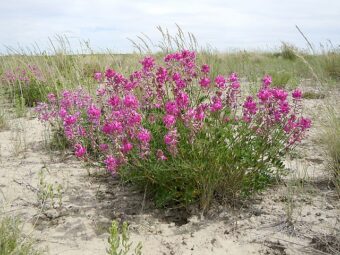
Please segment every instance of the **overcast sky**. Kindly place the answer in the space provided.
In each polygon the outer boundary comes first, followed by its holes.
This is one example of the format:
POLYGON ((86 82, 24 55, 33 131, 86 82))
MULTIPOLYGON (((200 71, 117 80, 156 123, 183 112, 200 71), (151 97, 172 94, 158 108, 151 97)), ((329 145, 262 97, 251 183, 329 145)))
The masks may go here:
POLYGON ((171 1, 161 0, 119 0, 0 0, 0 52, 4 53, 6 46, 15 47, 19 45, 26 47, 35 43, 39 44, 42 49, 46 49, 49 37, 59 34, 68 36, 75 48, 79 46, 78 40, 89 40, 94 50, 104 50, 108 48, 117 52, 129 52, 134 49, 127 38, 135 38, 143 32, 156 41, 161 37, 155 26, 168 27, 170 31, 175 31, 175 23, 179 24, 185 31, 193 32, 201 45, 209 44, 213 47, 220 50, 241 49, 273 49, 279 46, 281 41, 289 42, 301 47, 305 47, 306 43, 296 29, 295 25, 299 26, 316 47, 330 39, 334 45, 340 45, 340 0, 230 0, 212 0, 208 1, 192 0, 175 0, 171 1))

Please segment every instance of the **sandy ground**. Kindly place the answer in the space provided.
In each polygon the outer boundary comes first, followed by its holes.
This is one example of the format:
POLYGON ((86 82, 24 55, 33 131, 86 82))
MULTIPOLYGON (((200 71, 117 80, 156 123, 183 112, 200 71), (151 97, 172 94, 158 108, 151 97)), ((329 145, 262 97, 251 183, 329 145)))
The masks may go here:
POLYGON ((143 254, 149 255, 172 254, 180 255, 201 254, 325 254, 316 249, 325 251, 324 240, 334 245, 335 229, 339 229, 339 199, 329 183, 325 168, 327 159, 320 143, 320 125, 324 121, 323 110, 323 100, 336 100, 340 98, 338 93, 331 93, 324 99, 306 100, 308 114, 312 116, 314 123, 309 138, 300 145, 296 158, 285 161, 290 174, 283 183, 275 186, 257 196, 247 203, 230 206, 214 206, 204 219, 198 215, 188 216, 174 209, 163 211, 155 209, 150 201, 145 201, 143 193, 130 187, 122 187, 117 180, 106 174, 103 170, 86 166, 69 154, 60 154, 46 150, 46 137, 48 133, 43 125, 34 117, 19 118, 9 121, 9 129, 0 132, 0 203, 2 215, 18 215, 23 220, 24 232, 34 238, 38 246, 49 254, 104 254, 107 246, 108 230, 112 219, 129 222, 132 242, 143 242, 143 254), (44 201, 38 196, 43 190, 40 180, 53 187, 55 195, 55 209, 51 204, 51 199, 44 201), (56 191, 61 184, 60 192, 56 191), (59 205, 59 197, 63 201, 59 205))

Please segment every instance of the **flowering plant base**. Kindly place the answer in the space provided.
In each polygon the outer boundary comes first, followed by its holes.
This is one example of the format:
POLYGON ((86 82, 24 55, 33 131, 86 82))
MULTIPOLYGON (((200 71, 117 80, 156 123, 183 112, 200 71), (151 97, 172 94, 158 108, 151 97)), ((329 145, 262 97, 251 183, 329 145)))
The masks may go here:
POLYGON ((48 97, 48 103, 41 103, 36 108, 40 119, 61 127, 68 142, 73 146, 76 155, 79 159, 100 161, 112 175, 118 174, 126 181, 135 183, 147 189, 154 197, 159 207, 171 204, 186 206, 199 201, 202 208, 206 209, 214 198, 229 199, 253 193, 266 187, 274 178, 283 174, 283 156, 303 138, 311 123, 309 119, 303 117, 301 103, 302 94, 300 90, 293 91, 291 101, 286 90, 270 87, 271 79, 268 75, 264 77, 263 84, 256 97, 249 96, 242 100, 241 89, 237 74, 233 73, 226 77, 222 75, 211 77, 209 65, 199 66, 196 62, 196 53, 185 50, 165 56, 163 65, 157 65, 152 57, 146 57, 141 61, 142 69, 133 73, 127 78, 111 69, 107 69, 105 73, 96 72, 94 77, 100 84, 95 98, 81 90, 65 91, 59 99, 51 93, 48 97))

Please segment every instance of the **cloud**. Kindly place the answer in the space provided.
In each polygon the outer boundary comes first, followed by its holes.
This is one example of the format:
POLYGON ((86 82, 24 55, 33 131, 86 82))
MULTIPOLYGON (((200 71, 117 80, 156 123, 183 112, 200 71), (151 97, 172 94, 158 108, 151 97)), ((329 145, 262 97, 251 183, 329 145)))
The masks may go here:
POLYGON ((201 45, 208 44, 222 51, 231 48, 259 48, 263 49, 277 47, 281 41, 287 41, 300 46, 305 46, 305 42, 295 28, 295 24, 299 25, 309 38, 317 45, 329 39, 337 46, 340 41, 340 17, 338 11, 340 7, 340 1, 334 0, 323 1, 311 0, 287 1, 269 0, 250 0, 244 1, 228 0, 213 0, 209 1, 189 0, 158 1, 154 0, 141 1, 91 0, 76 0, 72 1, 60 0, 18 0, 16 1, 4 1, 0 6, 0 52, 5 52, 5 46, 15 47, 19 44, 23 46, 29 46, 36 42, 43 49, 47 48, 49 43, 48 38, 58 34, 66 34, 76 49, 79 45, 79 40, 89 40, 95 50, 111 49, 115 51, 128 52, 133 50, 132 45, 126 38, 135 38, 143 32, 156 41, 161 38, 155 26, 169 27, 170 31, 175 31, 175 23, 179 24, 184 30, 194 33, 201 45))

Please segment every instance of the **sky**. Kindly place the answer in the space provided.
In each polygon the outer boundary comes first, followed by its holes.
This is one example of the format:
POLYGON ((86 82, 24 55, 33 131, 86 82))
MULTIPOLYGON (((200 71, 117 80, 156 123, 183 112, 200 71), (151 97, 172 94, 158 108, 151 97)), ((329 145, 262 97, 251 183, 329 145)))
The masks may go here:
POLYGON ((297 24, 315 47, 319 47, 320 43, 326 44, 329 39, 336 47, 340 44, 340 0, 212 0, 208 1, 192 0, 123 0, 23 0, 0 0, 0 53, 5 53, 8 48, 31 48, 39 46, 40 50, 50 50, 49 38, 54 41, 57 34, 68 37, 74 50, 80 50, 80 41, 88 41, 94 51, 104 51, 108 49, 114 52, 132 52, 134 48, 128 38, 135 39, 143 33, 147 35, 156 42, 161 38, 156 26, 168 28, 171 33, 176 32, 176 23, 185 31, 193 33, 201 46, 208 45, 221 51, 228 51, 238 49, 276 50, 283 41, 307 48, 306 43, 295 27, 297 24))

